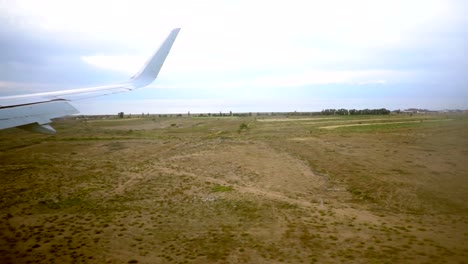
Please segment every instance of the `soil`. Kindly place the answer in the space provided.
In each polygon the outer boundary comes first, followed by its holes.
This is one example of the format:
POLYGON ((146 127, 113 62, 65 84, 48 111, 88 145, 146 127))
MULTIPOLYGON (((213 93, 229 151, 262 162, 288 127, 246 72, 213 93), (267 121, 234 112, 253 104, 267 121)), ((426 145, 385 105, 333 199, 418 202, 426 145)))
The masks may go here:
POLYGON ((71 118, 56 120, 57 136, 46 136, 13 129, 0 131, 0 263, 286 263, 464 263, 468 257, 468 163, 468 115, 414 117, 399 115, 395 116, 286 118, 226 117, 157 117, 82 121, 71 118), (333 122, 333 129, 322 129, 323 122, 333 122), (425 119, 415 123, 415 118, 425 119))

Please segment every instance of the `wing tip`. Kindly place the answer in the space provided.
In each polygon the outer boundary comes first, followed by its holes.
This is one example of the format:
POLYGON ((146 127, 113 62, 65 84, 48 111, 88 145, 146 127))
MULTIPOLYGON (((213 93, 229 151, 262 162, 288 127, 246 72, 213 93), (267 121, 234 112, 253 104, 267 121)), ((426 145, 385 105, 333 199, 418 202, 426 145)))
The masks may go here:
POLYGON ((129 82, 136 88, 140 88, 148 85, 154 81, 157 77, 163 65, 166 58, 170 51, 175 40, 176 39, 181 28, 174 28, 169 34, 163 42, 159 48, 153 55, 145 64, 140 71, 131 77, 129 82))

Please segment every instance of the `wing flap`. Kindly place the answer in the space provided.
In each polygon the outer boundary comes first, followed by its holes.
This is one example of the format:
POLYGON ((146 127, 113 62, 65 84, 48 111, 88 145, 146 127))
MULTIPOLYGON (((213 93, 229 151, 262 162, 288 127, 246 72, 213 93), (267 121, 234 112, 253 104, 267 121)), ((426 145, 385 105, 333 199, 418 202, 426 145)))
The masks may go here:
POLYGON ((51 123, 51 119, 56 118, 63 116, 68 115, 79 113, 74 107, 65 101, 53 101, 49 102, 24 105, 15 107, 7 108, 0 108, 0 129, 5 129, 5 128, 22 126, 36 123, 40 125, 51 123))
POLYGON ((55 134, 56 132, 56 130, 52 127, 50 125, 46 124, 41 125, 37 123, 31 123, 33 124, 22 125, 24 126, 19 126, 18 128, 32 132, 35 132, 45 134, 55 134))

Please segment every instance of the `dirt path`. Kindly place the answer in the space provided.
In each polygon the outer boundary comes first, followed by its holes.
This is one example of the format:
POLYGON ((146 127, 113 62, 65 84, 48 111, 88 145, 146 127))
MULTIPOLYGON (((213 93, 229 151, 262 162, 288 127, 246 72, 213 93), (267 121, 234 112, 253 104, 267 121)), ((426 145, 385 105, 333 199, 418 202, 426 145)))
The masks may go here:
POLYGON ((131 172, 127 173, 129 175, 128 179, 123 181, 124 182, 120 182, 118 186, 115 190, 114 192, 117 194, 121 194, 125 192, 126 189, 131 187, 132 186, 137 184, 140 180, 144 178, 140 173, 129 173, 131 172))
MULTIPOLYGON (((401 124, 427 122, 437 122, 450 121, 453 119, 436 119, 434 120, 417 120, 413 121, 395 122, 384 122, 374 123, 354 124, 346 124, 338 125, 328 126, 318 127, 321 129, 333 129, 343 127, 363 126, 382 125, 401 124)), ((370 121, 373 121, 378 119, 374 119, 370 121)))

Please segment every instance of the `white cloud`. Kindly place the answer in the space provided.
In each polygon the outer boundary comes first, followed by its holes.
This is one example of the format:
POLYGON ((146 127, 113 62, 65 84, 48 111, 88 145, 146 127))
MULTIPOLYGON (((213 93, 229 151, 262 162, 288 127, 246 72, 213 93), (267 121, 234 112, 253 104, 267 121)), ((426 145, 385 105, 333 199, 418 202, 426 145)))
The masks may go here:
MULTIPOLYGON (((118 52, 103 48, 80 55, 81 60, 94 67, 131 74, 136 72, 173 27, 183 27, 154 87, 173 88, 289 87, 313 84, 382 84, 390 85, 403 81, 434 82, 434 72, 447 70, 448 66, 439 63, 443 59, 451 62, 452 57, 463 57, 457 49, 446 47, 460 47, 458 30, 466 23, 466 7, 461 1, 453 0, 332 0, 328 1, 296 0, 287 1, 243 0, 236 1, 210 0, 191 1, 187 0, 163 1, 144 0, 138 1, 123 0, 109 1, 16 0, 0 2, 0 16, 8 17, 17 31, 26 28, 40 32, 52 33, 58 38, 65 36, 76 36, 70 43, 77 45, 91 41, 119 47, 118 52), (445 38, 444 32, 455 32, 456 38, 445 38)), ((441 83, 464 78, 458 71, 448 78, 443 74, 438 75, 441 83)), ((459 64, 449 68, 463 68, 459 64)))
POLYGON ((0 81, 0 89, 2 92, 3 96, 20 94, 31 93, 38 93, 48 89, 48 91, 63 88, 63 86, 46 83, 41 83, 21 82, 0 81))
POLYGON ((166 1, 142 1, 118 0, 110 2, 89 0, 75 1, 47 0, 40 1, 28 0, 4 1, 10 17, 23 18, 39 28, 59 32, 81 32, 96 38, 117 40, 141 46, 148 46, 140 40, 156 40, 170 28, 180 26, 186 29, 192 40, 208 40, 206 47, 210 48, 209 41, 226 44, 233 47, 247 43, 254 46, 267 44, 274 45, 292 42, 296 38, 306 35, 317 36, 359 45, 372 46, 405 41, 404 37, 411 36, 412 30, 431 25, 445 23, 450 23, 450 19, 460 11, 455 8, 456 1, 444 0, 415 0, 411 1, 397 0, 374 1, 370 0, 292 1, 265 1, 243 0, 234 2, 226 1, 203 0, 195 2, 186 0, 166 1))
POLYGON ((97 67, 115 71, 131 74, 137 73, 140 68, 144 65, 145 57, 128 55, 118 56, 96 55, 94 56, 82 56, 81 59, 85 62, 92 65, 97 67))
POLYGON ((349 84, 353 85, 358 84, 366 84, 375 83, 382 84, 390 82, 397 82, 408 76, 411 73, 404 72, 381 70, 370 70, 364 71, 307 71, 300 74, 276 76, 272 75, 270 76, 260 77, 253 80, 251 84, 252 86, 269 87, 290 87, 310 85, 321 84, 349 84))

